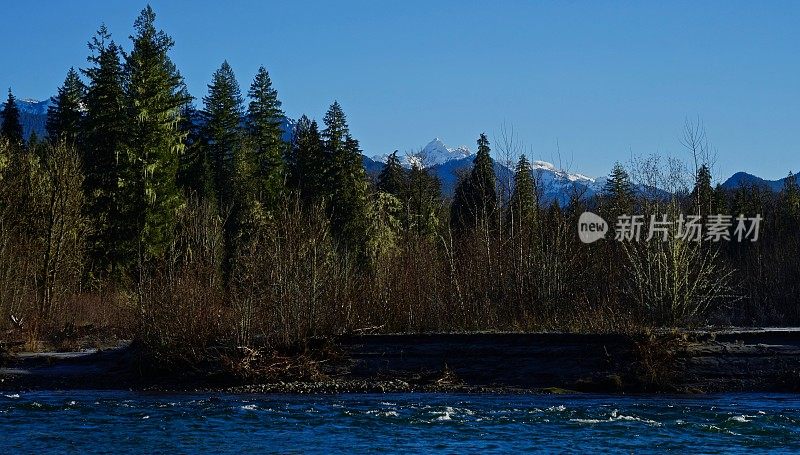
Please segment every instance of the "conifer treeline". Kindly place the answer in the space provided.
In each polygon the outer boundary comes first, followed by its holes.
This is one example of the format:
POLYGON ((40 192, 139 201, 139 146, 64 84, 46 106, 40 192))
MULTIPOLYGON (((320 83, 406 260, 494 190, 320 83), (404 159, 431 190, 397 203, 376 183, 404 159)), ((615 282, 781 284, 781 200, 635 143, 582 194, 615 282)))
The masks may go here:
MULTIPOLYGON (((0 133, 0 327, 13 315, 34 339, 67 323, 109 324, 158 346, 186 352, 178 347, 233 340, 240 345, 262 340, 289 344, 316 335, 363 329, 401 331, 499 329, 626 330, 644 325, 682 325, 708 322, 789 324, 798 321, 800 192, 793 177, 779 195, 748 187, 732 193, 711 186, 709 167, 701 165, 689 184, 657 197, 636 190, 625 168, 616 164, 601 196, 587 199, 576 193, 568 205, 545 204, 527 157, 519 156, 511 188, 497 181, 488 138, 481 133, 473 167, 459 179, 452 202, 442 198, 440 182, 417 162, 406 170, 394 152, 374 182, 365 174, 359 142, 352 136, 341 104, 333 102, 320 124, 304 115, 287 132, 278 94, 265 67, 261 67, 244 95, 228 62, 215 71, 198 110, 170 56, 173 39, 156 28, 154 11, 147 6, 136 20, 129 53, 116 43, 105 26, 90 40, 87 69, 70 69, 47 114, 47 138, 23 140, 16 103, 10 90, 0 133), (666 242, 580 244, 576 233, 577 217, 589 208, 612 220, 619 214, 763 213, 762 242, 717 245, 683 242, 673 236, 666 242)), ((644 188, 666 187, 661 166, 648 162, 644 188)))

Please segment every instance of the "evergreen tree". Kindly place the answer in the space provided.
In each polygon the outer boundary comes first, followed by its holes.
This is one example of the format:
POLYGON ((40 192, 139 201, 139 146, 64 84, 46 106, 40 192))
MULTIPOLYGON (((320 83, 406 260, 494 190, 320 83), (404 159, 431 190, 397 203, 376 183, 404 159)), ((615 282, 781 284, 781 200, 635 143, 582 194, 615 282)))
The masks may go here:
POLYGON ((507 217, 511 223, 512 227, 517 228, 530 225, 535 219, 537 211, 537 201, 535 184, 534 184, 531 165, 524 154, 520 158, 515 169, 514 182, 514 186, 509 205, 507 217))
POLYGON ((348 134, 345 139, 342 152, 334 157, 334 171, 332 178, 334 191, 330 205, 333 216, 333 228, 343 234, 343 239, 359 251, 365 246, 364 218, 367 213, 367 194, 368 186, 366 173, 363 166, 362 153, 358 141, 348 134))
POLYGON ((184 152, 181 156, 181 162, 178 175, 178 185, 189 195, 196 197, 201 201, 216 201, 211 161, 203 143, 202 126, 202 113, 191 105, 186 105, 181 116, 181 131, 186 135, 184 152))
POLYGON ((207 96, 203 98, 204 103, 202 137, 211 166, 214 186, 218 202, 225 208, 232 203, 233 159, 235 154, 242 146, 243 133, 240 127, 243 110, 242 106, 243 102, 238 83, 230 65, 225 61, 212 77, 212 83, 208 86, 209 92, 207 96))
POLYGON ((264 67, 260 67, 256 76, 247 94, 250 99, 248 110, 248 128, 255 144, 258 163, 258 185, 259 199, 267 209, 274 209, 280 195, 283 190, 285 174, 284 163, 284 156, 287 150, 287 145, 282 138, 281 120, 284 114, 277 96, 277 91, 273 88, 269 74, 264 67))
POLYGON ((333 102, 323 119, 326 126, 322 133, 324 153, 330 164, 327 170, 328 182, 331 193, 330 199, 327 203, 333 231, 349 246, 363 253, 365 236, 364 226, 367 204, 366 196, 367 188, 366 176, 358 142, 350 134, 345 115, 338 102, 333 102))
POLYGON ((342 171, 344 151, 344 143, 349 133, 349 128, 347 124, 345 115, 337 100, 333 102, 323 119, 325 129, 321 132, 322 146, 322 155, 315 161, 322 172, 319 178, 319 185, 320 195, 329 206, 338 192, 337 185, 341 186, 342 182, 338 181, 338 176, 342 171))
POLYGON ((481 226, 491 227, 497 206, 496 183, 496 178, 494 170, 494 164, 490 154, 489 142, 485 134, 481 134, 477 142, 478 150, 472 169, 468 176, 460 181, 456 188, 451 209, 451 225, 456 232, 477 228, 481 226))
POLYGON ((179 157, 183 150, 185 134, 180 128, 180 113, 189 100, 182 78, 167 54, 174 44, 169 36, 154 27, 155 15, 151 7, 147 6, 134 23, 133 49, 126 59, 125 67, 128 77, 126 95, 131 121, 127 147, 122 166, 122 203, 125 223, 132 228, 125 235, 131 252, 143 254, 147 257, 161 257, 171 240, 177 211, 182 202, 181 195, 176 185, 179 157))
POLYGON ((634 190, 628 174, 620 163, 615 164, 604 186, 603 192, 603 196, 607 204, 607 213, 613 218, 623 214, 632 215, 634 196, 634 190))
POLYGON ((712 213, 714 208, 714 192, 711 183, 711 174, 707 165, 703 164, 699 169, 697 173, 695 185, 692 194, 693 213, 705 217, 712 213))
POLYGON ((397 155, 398 151, 395 151, 388 156, 386 163, 378 176, 377 187, 379 191, 388 193, 402 200, 407 192, 407 174, 404 168, 403 168, 397 155))
POLYGON ((88 255, 90 263, 90 273, 97 275, 118 270, 125 261, 120 240, 129 227, 121 216, 118 196, 120 177, 119 160, 124 157, 129 119, 125 106, 124 75, 121 60, 122 50, 114 42, 105 26, 101 26, 88 45, 91 54, 87 59, 92 66, 83 71, 88 80, 85 99, 86 112, 81 127, 81 157, 85 175, 84 186, 86 214, 91 227, 88 242, 88 255))
POLYGON ((5 105, 1 114, 2 125, 0 127, 0 137, 4 137, 9 140, 12 144, 23 144, 23 130, 20 121, 20 115, 16 100, 10 88, 8 90, 8 96, 5 105))
POLYGON ((344 149, 344 143, 349 133, 349 128, 346 121, 346 117, 338 101, 335 101, 329 108, 324 117, 323 122, 326 127, 321 134, 324 142, 325 152, 332 157, 340 154, 344 149))
POLYGON ((82 120, 84 100, 86 88, 74 68, 70 68, 62 86, 58 88, 57 97, 51 98, 52 102, 48 109, 46 127, 48 139, 54 142, 64 140, 71 144, 77 142, 82 120))
POLYGON ((442 207, 441 194, 441 183, 437 176, 433 175, 417 163, 413 163, 408 175, 408 192, 405 224, 407 230, 420 237, 434 234, 439 224, 439 218, 442 207))
POLYGON ((303 201, 307 203, 322 200, 326 194, 326 169, 330 168, 330 163, 325 153, 321 136, 316 122, 303 115, 297 122, 294 129, 293 141, 288 161, 290 185, 298 190, 303 201))
POLYGON ((729 200, 729 193, 724 189, 720 183, 716 183, 718 184, 714 188, 713 194, 713 198, 714 204, 713 213, 718 214, 723 214, 728 212, 729 210, 728 204, 729 200))

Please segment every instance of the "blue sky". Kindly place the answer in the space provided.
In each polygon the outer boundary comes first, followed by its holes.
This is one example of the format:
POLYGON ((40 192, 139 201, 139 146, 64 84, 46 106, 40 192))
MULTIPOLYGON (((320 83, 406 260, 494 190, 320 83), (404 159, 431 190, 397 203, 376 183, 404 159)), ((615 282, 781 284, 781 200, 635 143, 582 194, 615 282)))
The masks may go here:
MULTIPOLYGON (((245 91, 259 65, 267 66, 290 118, 305 113, 319 119, 333 99, 338 99, 348 115, 351 128, 368 155, 416 150, 438 136, 451 146, 466 145, 473 149, 480 131, 495 137, 503 124, 512 125, 535 159, 550 160, 589 175, 605 175, 615 161, 652 153, 686 157, 678 140, 685 118, 701 117, 718 152, 717 177, 722 179, 741 169, 772 180, 800 168, 800 2, 627 2, 459 1, 268 2, 152 1, 160 26, 177 41, 172 56, 198 101, 204 94, 212 72, 227 58, 245 91)), ((70 66, 85 67, 86 43, 101 23, 106 23, 116 40, 128 48, 133 21, 145 3, 113 1, 69 2, 31 1, 2 3, 0 35, 0 88, 11 86, 18 97, 43 99, 54 93, 70 66)))

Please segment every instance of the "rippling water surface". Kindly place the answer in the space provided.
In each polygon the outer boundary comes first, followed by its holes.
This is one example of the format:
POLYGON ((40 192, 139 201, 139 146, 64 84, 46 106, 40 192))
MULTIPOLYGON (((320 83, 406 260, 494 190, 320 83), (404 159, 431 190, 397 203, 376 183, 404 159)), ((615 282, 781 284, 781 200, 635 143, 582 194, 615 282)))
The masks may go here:
POLYGON ((85 453, 198 452, 235 453, 343 453, 382 452, 501 453, 515 450, 570 451, 578 452, 619 450, 629 452, 674 450, 728 453, 773 450, 792 452, 800 450, 800 396, 788 395, 731 394, 702 396, 502 395, 375 394, 291 396, 268 395, 155 394, 113 391, 0 392, 0 453, 85 453))

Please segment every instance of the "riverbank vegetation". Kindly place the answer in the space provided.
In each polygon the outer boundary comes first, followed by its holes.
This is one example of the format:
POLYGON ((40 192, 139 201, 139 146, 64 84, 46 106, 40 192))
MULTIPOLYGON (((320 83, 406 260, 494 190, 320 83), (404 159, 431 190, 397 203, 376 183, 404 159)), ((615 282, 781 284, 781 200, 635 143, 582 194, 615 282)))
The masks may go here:
POLYGON ((91 40, 87 68, 69 71, 49 113, 46 138, 23 138, 13 95, 9 91, 0 138, 0 328, 7 338, 22 338, 34 349, 44 343, 61 344, 80 335, 138 340, 155 366, 201 363, 214 351, 244 362, 258 349, 298 352, 309 338, 346 333, 501 331, 637 332, 653 327, 683 327, 709 324, 790 325, 800 324, 800 192, 793 177, 779 194, 756 186, 729 191, 712 185, 709 148, 698 123, 687 124, 684 137, 694 162, 689 166, 654 156, 615 166, 601 195, 588 198, 576 191, 568 204, 545 201, 530 163, 513 137, 501 135, 494 145, 481 133, 473 167, 462 174, 452 199, 443 196, 439 180, 418 165, 406 170, 394 152, 378 176, 366 174, 358 140, 351 134, 343 107, 334 101, 320 123, 305 116, 293 123, 285 121, 277 91, 263 66, 244 92, 226 61, 214 74, 207 93, 199 101, 190 96, 170 56, 173 40, 156 27, 154 13, 148 6, 137 19, 128 49, 116 43, 103 26, 91 40), (670 235, 667 241, 581 243, 576 231, 578 215, 589 209, 612 221, 620 214, 760 214, 764 217, 758 242, 689 242, 670 235), (505 182, 495 174, 492 154, 514 164, 514 177, 505 182))

